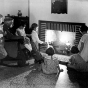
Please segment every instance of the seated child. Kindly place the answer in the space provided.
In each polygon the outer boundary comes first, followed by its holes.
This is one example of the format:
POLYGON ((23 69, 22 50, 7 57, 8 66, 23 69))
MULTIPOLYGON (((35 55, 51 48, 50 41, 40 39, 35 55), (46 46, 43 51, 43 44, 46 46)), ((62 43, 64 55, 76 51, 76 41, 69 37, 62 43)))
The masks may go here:
POLYGON ((49 47, 46 51, 46 53, 41 53, 44 57, 44 63, 42 63, 42 71, 47 74, 59 73, 60 72, 64 70, 60 69, 59 64, 58 58, 55 56, 55 52, 53 47, 49 47))
POLYGON ((25 24, 23 23, 21 23, 19 27, 19 28, 16 29, 16 35, 19 36, 23 36, 24 38, 24 46, 31 52, 32 51, 32 47, 30 43, 30 39, 26 36, 25 29, 25 24))

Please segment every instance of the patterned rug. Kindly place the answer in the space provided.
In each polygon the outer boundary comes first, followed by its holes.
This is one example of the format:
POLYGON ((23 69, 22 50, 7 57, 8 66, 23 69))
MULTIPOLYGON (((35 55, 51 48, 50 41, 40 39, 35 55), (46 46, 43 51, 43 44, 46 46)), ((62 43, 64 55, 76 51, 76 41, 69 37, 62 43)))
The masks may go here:
MULTIPOLYGON (((7 71, 10 71, 9 76, 13 74, 14 72, 16 74, 17 71, 21 72, 20 73, 20 74, 9 78, 5 80, 0 82, 0 88, 55 88, 56 83, 58 78, 59 77, 55 75, 57 74, 49 75, 47 75, 43 73, 41 72, 43 71, 39 71, 36 69, 37 65, 35 66, 33 66, 29 68, 28 67, 26 68, 22 67, 24 68, 13 68, 15 69, 11 68, 11 72, 10 70, 7 71), (20 69, 21 71, 19 71, 20 69)), ((9 72, 5 73, 8 75, 7 73, 9 72)))
MULTIPOLYGON (((8 67, 0 66, 0 88, 55 88, 58 77, 57 75, 56 77, 56 74, 51 75, 47 75, 42 72, 43 71, 38 71, 37 68, 39 66, 32 64, 30 66, 24 67, 18 68, 20 67, 8 67)), ((70 57, 70 56, 61 55, 57 55, 58 57, 58 59, 59 61, 68 62, 68 61, 70 57)), ((28 61, 31 63, 35 62, 32 60, 33 61, 28 61)))
POLYGON ((57 56, 59 61, 64 62, 68 62, 71 56, 62 55, 56 54, 56 56, 57 56))

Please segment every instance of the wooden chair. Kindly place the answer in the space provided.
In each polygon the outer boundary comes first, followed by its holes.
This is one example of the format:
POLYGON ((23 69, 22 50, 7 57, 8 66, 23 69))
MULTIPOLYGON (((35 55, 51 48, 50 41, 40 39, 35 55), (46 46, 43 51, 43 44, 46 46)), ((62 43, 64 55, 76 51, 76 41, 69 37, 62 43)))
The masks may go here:
POLYGON ((3 58, 1 61, 2 65, 9 66, 14 66, 14 65, 5 64, 5 61, 13 61, 17 62, 17 65, 16 66, 25 66, 26 62, 26 60, 30 59, 29 58, 26 52, 25 53, 25 48, 22 48, 21 46, 23 41, 23 37, 21 37, 17 36, 17 37, 12 38, 14 39, 9 39, 5 40, 5 48, 7 52, 8 56, 7 54, 7 57, 3 58))

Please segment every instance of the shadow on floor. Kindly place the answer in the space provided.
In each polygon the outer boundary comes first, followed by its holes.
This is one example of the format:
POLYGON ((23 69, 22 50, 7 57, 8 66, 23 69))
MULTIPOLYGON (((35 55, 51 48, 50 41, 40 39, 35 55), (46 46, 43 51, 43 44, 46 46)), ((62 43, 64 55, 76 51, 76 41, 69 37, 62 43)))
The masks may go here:
POLYGON ((0 66, 0 81, 3 81, 8 79, 12 77, 14 77, 23 73, 27 71, 31 70, 35 68, 35 65, 33 64, 31 65, 30 65, 26 67, 12 67, 0 66))
POLYGON ((29 85, 33 85, 31 86, 35 85, 34 86, 42 85, 49 86, 46 88, 54 88, 55 87, 59 74, 58 76, 55 74, 50 74, 52 75, 48 74, 50 75, 45 74, 41 71, 33 70, 34 71, 30 72, 30 74, 25 77, 27 81, 28 86, 29 85))
POLYGON ((78 72, 72 69, 68 69, 67 73, 69 78, 72 83, 77 83, 79 86, 79 88, 88 88, 88 73, 78 72))

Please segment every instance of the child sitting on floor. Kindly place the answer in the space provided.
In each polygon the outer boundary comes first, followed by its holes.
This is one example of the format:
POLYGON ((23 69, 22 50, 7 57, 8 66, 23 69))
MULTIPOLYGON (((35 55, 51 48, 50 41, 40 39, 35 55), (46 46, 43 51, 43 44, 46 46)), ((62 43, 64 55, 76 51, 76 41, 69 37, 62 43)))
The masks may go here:
POLYGON ((64 70, 62 69, 60 69, 59 64, 58 58, 55 56, 55 52, 53 47, 49 47, 46 51, 46 53, 41 53, 44 58, 44 63, 42 63, 42 70, 45 74, 49 74, 58 73, 64 70))

